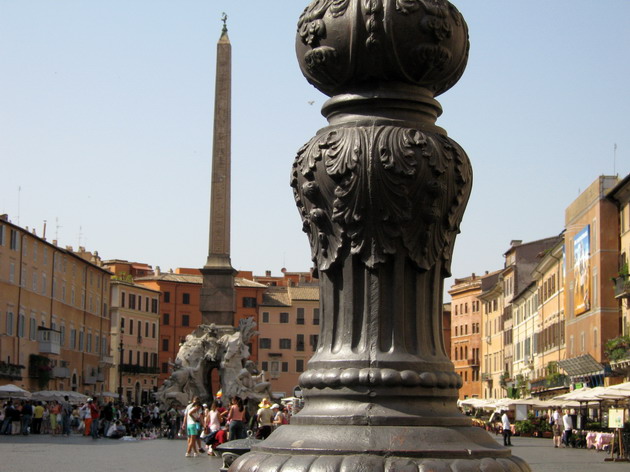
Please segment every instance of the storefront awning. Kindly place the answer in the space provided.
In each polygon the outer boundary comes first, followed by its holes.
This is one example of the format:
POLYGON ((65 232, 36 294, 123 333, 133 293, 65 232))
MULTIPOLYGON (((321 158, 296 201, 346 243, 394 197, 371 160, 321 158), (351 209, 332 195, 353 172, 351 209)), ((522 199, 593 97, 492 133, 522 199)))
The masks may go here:
POLYGON ((594 375, 600 375, 604 374, 604 366, 596 361, 590 354, 577 357, 558 361, 558 366, 564 370, 570 377, 594 375))

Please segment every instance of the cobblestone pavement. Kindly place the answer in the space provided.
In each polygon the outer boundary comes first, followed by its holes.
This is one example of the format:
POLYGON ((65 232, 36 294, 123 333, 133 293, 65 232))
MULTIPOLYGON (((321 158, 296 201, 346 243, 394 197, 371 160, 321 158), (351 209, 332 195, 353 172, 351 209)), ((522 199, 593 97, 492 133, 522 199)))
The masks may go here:
MULTIPOLYGON (((29 435, 31 436, 0 436, 0 472, 176 472, 180 471, 193 472, 217 472, 221 464, 220 459, 206 455, 195 458, 184 458, 186 443, 182 440, 164 440, 128 441, 103 439, 95 440, 78 436, 63 437, 29 435)), ((613 472, 630 471, 630 463, 617 463, 605 462, 606 453, 592 450, 564 449, 553 449, 552 440, 514 437, 512 450, 513 454, 522 458, 530 464, 533 472, 613 472)))

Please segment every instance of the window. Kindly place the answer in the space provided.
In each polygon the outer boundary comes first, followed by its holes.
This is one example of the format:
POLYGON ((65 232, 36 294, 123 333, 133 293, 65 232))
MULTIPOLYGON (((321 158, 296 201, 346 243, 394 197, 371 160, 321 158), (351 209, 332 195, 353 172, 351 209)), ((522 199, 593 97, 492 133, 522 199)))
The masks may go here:
POLYGON ((145 322, 145 337, 149 338, 149 322, 145 322))
POLYGON ((170 303, 170 292, 167 291, 163 293, 164 297, 164 303, 170 303))
POLYGON ((124 332, 125 324, 125 318, 123 317, 121 317, 120 328, 121 328, 121 332, 124 332))
POLYGON ((65 340, 66 330, 65 325, 61 325, 60 330, 60 345, 61 347, 65 347, 65 340))
POLYGON ((18 238, 18 234, 16 230, 12 229, 10 231, 10 249, 16 251, 19 249, 18 238))
POLYGON ((25 335, 25 316, 23 313, 19 313, 18 317, 17 334, 18 337, 23 338, 25 335))
POLYGON ((156 332, 157 328, 156 323, 153 323, 152 326, 152 338, 156 338, 156 332))
POLYGON ((268 363, 267 361, 263 361, 261 364, 261 367, 262 371, 268 371, 268 363))
POLYGON ((134 294, 129 294, 129 308, 132 309, 136 309, 136 295, 134 294))
POLYGON ((182 303, 186 305, 190 304, 190 294, 188 293, 183 293, 182 303))
POLYGON ((158 312, 158 300, 156 299, 152 299, 151 302, 151 312, 157 314, 158 312))
POLYGON ((88 333, 87 337, 86 348, 86 352, 92 352, 92 334, 90 333, 88 333))
POLYGON ((280 323, 289 323, 289 313, 285 312, 281 312, 283 313, 280 313, 280 323))
POLYGON ((31 317, 30 320, 29 335, 29 339, 32 340, 36 340, 36 332, 37 328, 36 323, 36 319, 33 317, 31 317))
POLYGON ((129 324, 129 328, 130 328, 129 334, 132 335, 134 334, 134 324, 133 320, 130 320, 129 324))
POLYGON ((304 370, 304 360, 302 359, 296 359, 296 372, 303 372, 304 370))
POLYGON ((0 246, 4 246, 5 244, 5 227, 4 225, 0 225, 0 246))
POLYGON ((169 340, 168 338, 164 338, 163 340, 162 338, 162 351, 167 352, 169 351, 169 340))
POLYGON ((146 367, 150 366, 149 365, 149 361, 148 352, 144 352, 143 355, 143 365, 146 367))
POLYGON ((313 335, 310 335, 309 338, 309 342, 311 346, 313 351, 317 350, 315 349, 317 348, 319 335, 315 335, 317 334, 313 335))
POLYGON ((142 335, 142 323, 139 319, 137 322, 137 333, 138 337, 141 337, 142 335))
POLYGON ((76 349, 76 329, 72 328, 71 327, 70 334, 70 348, 72 349, 76 349))
POLYGON ((183 314, 182 317, 182 326, 189 326, 189 315, 187 314, 183 314))
POLYGON ((9 311, 7 312, 6 323, 6 334, 10 336, 14 335, 13 334, 13 325, 14 321, 13 319, 14 315, 13 312, 9 311))
POLYGON ((162 316, 162 324, 165 325, 169 325, 170 323, 170 314, 168 313, 164 313, 162 316))
POLYGON ((168 373, 168 362, 164 362, 163 364, 162 362, 161 372, 164 373, 168 373))
POLYGON ((133 364, 133 353, 130 349, 128 352, 128 364, 131 365, 133 364))
POLYGON ((302 334, 297 334, 296 345, 296 350, 299 351, 304 351, 305 346, 304 345, 304 335, 302 334))
POLYGON ((282 370, 282 372, 288 372, 289 368, 288 370, 288 362, 282 362, 281 368, 282 370))
POLYGON ((304 308, 297 308, 297 315, 296 324, 300 325, 304 325, 304 308))
POLYGON ((150 301, 148 297, 145 297, 145 311, 149 312, 150 310, 150 301))
POLYGON ((281 339, 280 340, 280 349, 291 349, 291 339, 283 338, 281 339))
POLYGON ((83 351, 85 346, 84 347, 85 339, 85 334, 82 328, 79 332, 79 338, 78 349, 79 351, 83 351))
POLYGON ((257 305, 257 301, 255 297, 244 297, 243 300, 243 307, 255 308, 257 305))
POLYGON ((262 322, 264 323, 268 323, 269 321, 269 312, 263 312, 262 315, 262 322))
POLYGON ((271 339, 269 338, 259 338, 259 345, 260 349, 271 349, 271 339))
POLYGON ((320 323, 320 312, 319 308, 314 308, 313 311, 313 325, 319 325, 320 323))

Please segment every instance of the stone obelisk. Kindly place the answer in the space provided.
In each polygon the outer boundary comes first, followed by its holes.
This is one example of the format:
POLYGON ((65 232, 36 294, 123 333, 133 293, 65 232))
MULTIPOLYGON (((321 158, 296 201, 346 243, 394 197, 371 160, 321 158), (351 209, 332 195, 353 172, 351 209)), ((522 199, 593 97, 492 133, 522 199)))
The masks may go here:
POLYGON ((202 270, 203 278, 200 300, 203 324, 233 325, 235 308, 234 276, 236 272, 231 265, 230 252, 231 138, 231 44, 228 37, 226 24, 227 16, 223 14, 223 29, 217 45, 217 57, 213 149, 210 228, 209 250, 207 262, 202 270))

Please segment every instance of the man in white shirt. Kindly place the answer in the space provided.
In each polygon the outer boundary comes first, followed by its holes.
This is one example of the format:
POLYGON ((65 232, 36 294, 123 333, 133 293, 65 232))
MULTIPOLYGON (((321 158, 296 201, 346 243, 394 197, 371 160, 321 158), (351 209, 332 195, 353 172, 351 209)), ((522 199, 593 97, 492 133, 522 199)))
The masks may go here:
POLYGON ((562 418, 564 428, 564 432, 563 436, 562 441, 565 445, 565 448, 569 446, 573 428, 573 422, 572 418, 569 414, 569 410, 565 410, 565 414, 562 418))
POLYGON ((511 446, 511 434, 512 436, 511 428, 511 424, 509 418, 507 414, 507 410, 503 410, 503 413, 501 417, 502 426, 503 432, 504 446, 511 446))

